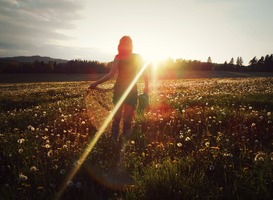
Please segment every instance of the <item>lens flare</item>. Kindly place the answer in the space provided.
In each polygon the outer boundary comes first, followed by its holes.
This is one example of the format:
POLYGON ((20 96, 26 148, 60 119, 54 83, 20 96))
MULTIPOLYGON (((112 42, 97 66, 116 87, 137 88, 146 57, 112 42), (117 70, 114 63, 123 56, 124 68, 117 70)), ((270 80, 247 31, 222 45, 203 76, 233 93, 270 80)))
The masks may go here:
POLYGON ((98 141, 101 136, 111 121, 115 114, 118 110, 128 95, 131 90, 137 82, 140 77, 143 73, 149 64, 148 62, 144 64, 136 76, 130 84, 116 105, 113 110, 107 117, 102 125, 96 133, 94 137, 87 146, 84 152, 81 156, 76 163, 76 165, 67 177, 61 189, 57 194, 55 199, 60 199, 62 195, 66 188, 67 184, 66 185, 67 182, 72 180, 84 162, 87 157, 90 153, 95 145, 98 141))

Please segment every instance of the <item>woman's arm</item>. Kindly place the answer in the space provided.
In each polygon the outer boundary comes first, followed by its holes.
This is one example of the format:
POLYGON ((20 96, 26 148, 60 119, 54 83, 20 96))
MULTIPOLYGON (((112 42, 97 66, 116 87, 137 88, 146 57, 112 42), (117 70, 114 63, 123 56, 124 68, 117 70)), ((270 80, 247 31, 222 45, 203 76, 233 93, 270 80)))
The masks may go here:
POLYGON ((117 71, 118 67, 118 63, 116 59, 115 59, 112 65, 110 72, 106 75, 97 81, 91 84, 88 89, 95 89, 97 86, 98 85, 106 81, 107 81, 113 77, 117 71))

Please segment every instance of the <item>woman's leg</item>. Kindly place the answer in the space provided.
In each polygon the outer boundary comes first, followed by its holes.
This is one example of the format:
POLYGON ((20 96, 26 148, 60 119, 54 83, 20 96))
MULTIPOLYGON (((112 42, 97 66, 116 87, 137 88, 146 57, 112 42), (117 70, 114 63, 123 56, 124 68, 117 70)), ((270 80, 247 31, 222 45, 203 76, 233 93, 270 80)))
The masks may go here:
POLYGON ((128 137, 130 135, 131 131, 131 127, 133 116, 134 116, 135 108, 134 106, 128 104, 124 104, 123 121, 123 135, 124 137, 128 137))
POLYGON ((112 131, 111 129, 112 138, 116 141, 118 140, 119 132, 120 123, 122 115, 122 112, 123 106, 122 104, 114 116, 112 123, 112 131))

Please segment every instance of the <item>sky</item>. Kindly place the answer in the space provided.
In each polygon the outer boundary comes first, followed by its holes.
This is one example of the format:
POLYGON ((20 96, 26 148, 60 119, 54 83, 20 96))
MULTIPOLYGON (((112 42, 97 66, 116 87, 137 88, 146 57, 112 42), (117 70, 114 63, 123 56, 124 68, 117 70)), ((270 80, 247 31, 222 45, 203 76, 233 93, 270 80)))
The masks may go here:
POLYGON ((273 54, 273 0, 57 0, 0 0, 0 57, 27 56, 37 55, 70 60, 74 59, 95 60, 102 62, 112 61, 117 51, 117 46, 120 38, 124 35, 130 35, 134 44, 134 52, 139 54, 146 60, 162 60, 166 58, 207 61, 209 56, 215 64, 228 62, 233 58, 242 57, 245 66, 255 55, 258 59, 262 56, 273 54))

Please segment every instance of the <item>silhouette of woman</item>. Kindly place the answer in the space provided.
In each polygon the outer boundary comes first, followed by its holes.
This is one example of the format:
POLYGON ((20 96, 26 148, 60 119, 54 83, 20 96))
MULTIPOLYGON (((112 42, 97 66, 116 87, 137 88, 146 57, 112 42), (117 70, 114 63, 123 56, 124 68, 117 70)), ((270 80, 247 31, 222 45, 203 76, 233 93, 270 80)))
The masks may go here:
MULTIPOLYGON (((94 89, 97 85, 102 83, 110 79, 118 72, 118 75, 114 87, 113 102, 115 106, 119 100, 133 80, 142 66, 143 62, 141 56, 137 54, 132 53, 133 49, 133 45, 132 40, 129 36, 124 36, 119 40, 118 50, 118 54, 115 56, 113 64, 109 73, 105 76, 99 80, 95 82, 90 85, 89 89, 94 89)), ((118 140, 120 123, 121 119, 123 119, 123 136, 128 137, 131 131, 131 125, 135 110, 138 96, 137 85, 135 84, 113 118, 112 127, 112 138, 116 141, 118 140)), ((148 94, 149 90, 149 84, 148 73, 145 71, 143 75, 145 84, 144 93, 148 94)))

